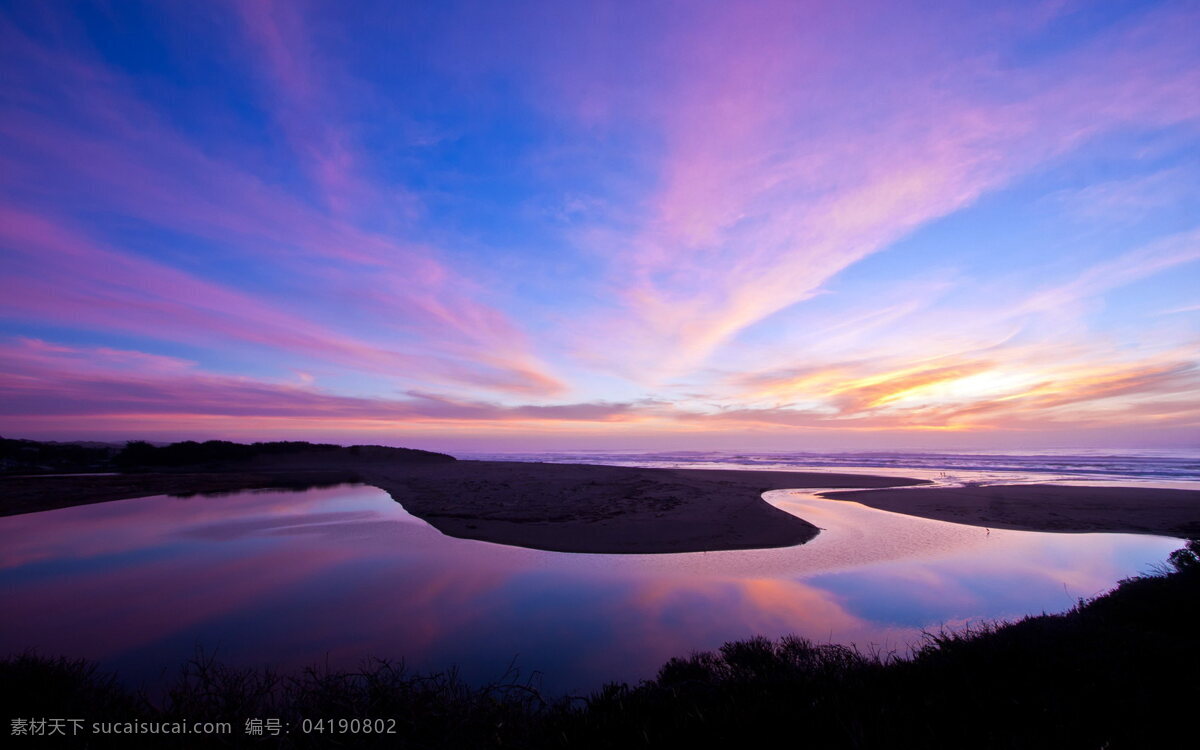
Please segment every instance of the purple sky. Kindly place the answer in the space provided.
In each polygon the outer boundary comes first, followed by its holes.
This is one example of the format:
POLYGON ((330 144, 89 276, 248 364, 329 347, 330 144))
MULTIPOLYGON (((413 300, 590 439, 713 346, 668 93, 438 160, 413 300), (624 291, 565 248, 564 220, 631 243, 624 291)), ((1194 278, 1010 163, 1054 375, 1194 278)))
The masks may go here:
POLYGON ((0 435, 60 439, 299 438, 468 450, 583 448, 1007 448, 1065 446, 1197 446, 1200 434, 1200 2, 1040 2, 336 3, 334 2, 0 2, 0 435))

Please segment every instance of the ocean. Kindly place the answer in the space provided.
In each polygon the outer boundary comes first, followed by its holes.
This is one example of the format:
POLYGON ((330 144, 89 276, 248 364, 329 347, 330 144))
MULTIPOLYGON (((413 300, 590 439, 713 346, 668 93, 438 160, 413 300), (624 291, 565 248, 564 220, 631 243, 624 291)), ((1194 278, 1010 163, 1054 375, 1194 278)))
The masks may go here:
POLYGON ((1070 449, 1023 451, 898 452, 875 451, 865 452, 595 451, 456 453, 457 458, 478 460, 571 463, 670 468, 739 469, 897 475, 936 480, 940 484, 1003 484, 1047 482, 1081 484, 1123 484, 1200 489, 1200 449, 1154 450, 1144 449, 1128 450, 1070 449))

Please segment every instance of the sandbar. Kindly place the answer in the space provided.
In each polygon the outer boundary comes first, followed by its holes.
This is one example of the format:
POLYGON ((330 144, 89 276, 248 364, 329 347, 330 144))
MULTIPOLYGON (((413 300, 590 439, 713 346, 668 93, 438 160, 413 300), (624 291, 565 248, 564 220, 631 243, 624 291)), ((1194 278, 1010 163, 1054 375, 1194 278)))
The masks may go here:
POLYGON ((1049 485, 990 485, 974 487, 916 487, 904 489, 879 489, 850 492, 819 493, 824 497, 857 502, 874 508, 932 519, 986 527, 1029 531, 1137 533, 1190 538, 1200 537, 1200 491, 1144 487, 1049 485))
POLYGON ((7 477, 0 480, 0 516, 148 495, 214 492, 267 487, 357 481, 381 487, 408 511, 449 536, 553 551, 591 553, 669 553, 782 547, 805 543, 819 532, 814 525, 768 504, 761 496, 766 490, 794 488, 881 488, 924 483, 917 479, 845 474, 724 470, 636 468, 572 464, 466 461, 438 463, 409 463, 310 456, 306 458, 233 464, 200 472, 162 472, 92 476, 7 477))
POLYGON ((815 525, 766 503, 761 494, 769 490, 839 488, 856 491, 821 493, 827 498, 859 502, 873 508, 977 526, 1035 531, 1144 533, 1190 538, 1200 536, 1200 491, 1131 487, 1089 487, 1050 485, 1001 485, 957 488, 916 486, 930 483, 910 478, 816 472, 646 468, 522 462, 454 461, 421 463, 318 455, 305 455, 184 470, 88 476, 6 477, 0 480, 0 516, 159 494, 189 494, 273 487, 295 488, 356 481, 380 487, 408 511, 449 536, 554 551, 585 553, 670 553, 784 547, 805 543, 819 532, 815 525))

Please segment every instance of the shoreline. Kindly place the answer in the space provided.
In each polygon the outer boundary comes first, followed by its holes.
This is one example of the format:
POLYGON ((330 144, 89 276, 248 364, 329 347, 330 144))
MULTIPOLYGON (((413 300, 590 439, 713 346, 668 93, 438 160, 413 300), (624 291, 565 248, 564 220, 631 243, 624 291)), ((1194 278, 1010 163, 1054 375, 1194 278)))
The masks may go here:
POLYGON ((645 468, 601 465, 462 460, 442 463, 408 463, 309 456, 303 459, 232 463, 182 471, 91 476, 48 475, 0 478, 0 516, 161 494, 184 495, 270 488, 295 489, 356 481, 380 487, 412 514, 448 536, 558 552, 617 554, 673 553, 786 547, 806 543, 820 532, 812 523, 768 504, 762 493, 782 489, 820 489, 819 496, 833 500, 850 500, 877 509, 974 526, 1032 531, 1137 533, 1188 538, 1200 537, 1200 491, 1134 487, 1085 487, 1070 485, 990 485, 978 487, 935 487, 926 480, 892 476, 756 470, 645 468))
POLYGON ((990 528, 1059 533, 1125 533, 1159 535, 1187 539, 1200 537, 1200 491, 1145 487, 1035 484, 1013 485, 998 484, 970 487, 910 487, 903 489, 869 489, 851 492, 834 491, 817 493, 826 499, 856 502, 872 508, 935 520, 990 528))
POLYGON ((458 461, 414 470, 364 472, 364 481, 387 491, 404 508, 448 536, 558 552, 618 554, 674 553, 786 547, 806 543, 820 532, 816 526, 766 502, 761 495, 768 490, 816 488, 882 488, 927 484, 925 480, 864 475, 761 471, 617 467, 604 465, 458 461))
POLYGON ((0 478, 0 516, 161 494, 190 494, 358 481, 381 488, 409 512, 448 536, 558 552, 619 554, 672 553, 786 547, 804 543, 818 534, 817 527, 767 503, 761 495, 768 490, 816 488, 879 488, 925 484, 925 480, 845 474, 689 469, 654 469, 573 464, 461 461, 425 464, 343 460, 293 461, 206 467, 206 471, 169 472, 82 477, 46 476, 0 478))

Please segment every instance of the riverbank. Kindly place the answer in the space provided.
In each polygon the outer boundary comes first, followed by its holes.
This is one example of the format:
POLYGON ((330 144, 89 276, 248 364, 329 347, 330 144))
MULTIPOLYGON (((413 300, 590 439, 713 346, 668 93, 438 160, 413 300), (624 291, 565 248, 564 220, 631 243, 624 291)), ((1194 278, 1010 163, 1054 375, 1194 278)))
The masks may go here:
POLYGON ((274 470, 110 474, 100 475, 53 475, 0 477, 0 517, 155 495, 172 495, 181 496, 266 488, 299 489, 360 481, 360 473, 347 469, 289 470, 284 471, 274 470))
POLYGON ((655 469, 584 465, 465 461, 438 463, 402 463, 311 455, 300 461, 214 466, 203 472, 190 471, 88 476, 7 477, 0 480, 0 514, 5 515, 156 494, 188 494, 268 487, 293 487, 353 480, 381 487, 409 511, 449 536, 555 551, 603 553, 664 553, 782 547, 803 543, 817 534, 816 526, 769 505, 760 496, 767 490, 812 487, 882 488, 924 483, 915 479, 815 473, 655 469))
POLYGON ((762 493, 769 490, 814 487, 875 488, 924 484, 923 480, 862 475, 687 469, 658 469, 566 464, 459 461, 453 464, 396 469, 379 466, 363 473, 364 481, 382 488, 409 511, 450 536, 553 551, 603 553, 667 553, 782 547, 804 543, 819 533, 817 527, 763 501, 762 493))
POLYGON ((993 485, 978 487, 919 487, 927 481, 903 477, 780 471, 645 468, 595 465, 493 461, 396 461, 344 452, 323 452, 133 473, 84 476, 55 475, 0 478, 0 516, 159 494, 186 495, 272 487, 299 488, 357 481, 381 487, 410 512, 449 536, 552 551, 595 553, 669 553, 783 547, 804 543, 819 533, 815 525, 769 505, 760 496, 768 490, 816 488, 854 490, 822 493, 830 499, 854 501, 878 509, 975 526, 1035 531, 1143 533, 1189 538, 1200 534, 1200 491, 1136 487, 1084 487, 1064 485, 993 485))

